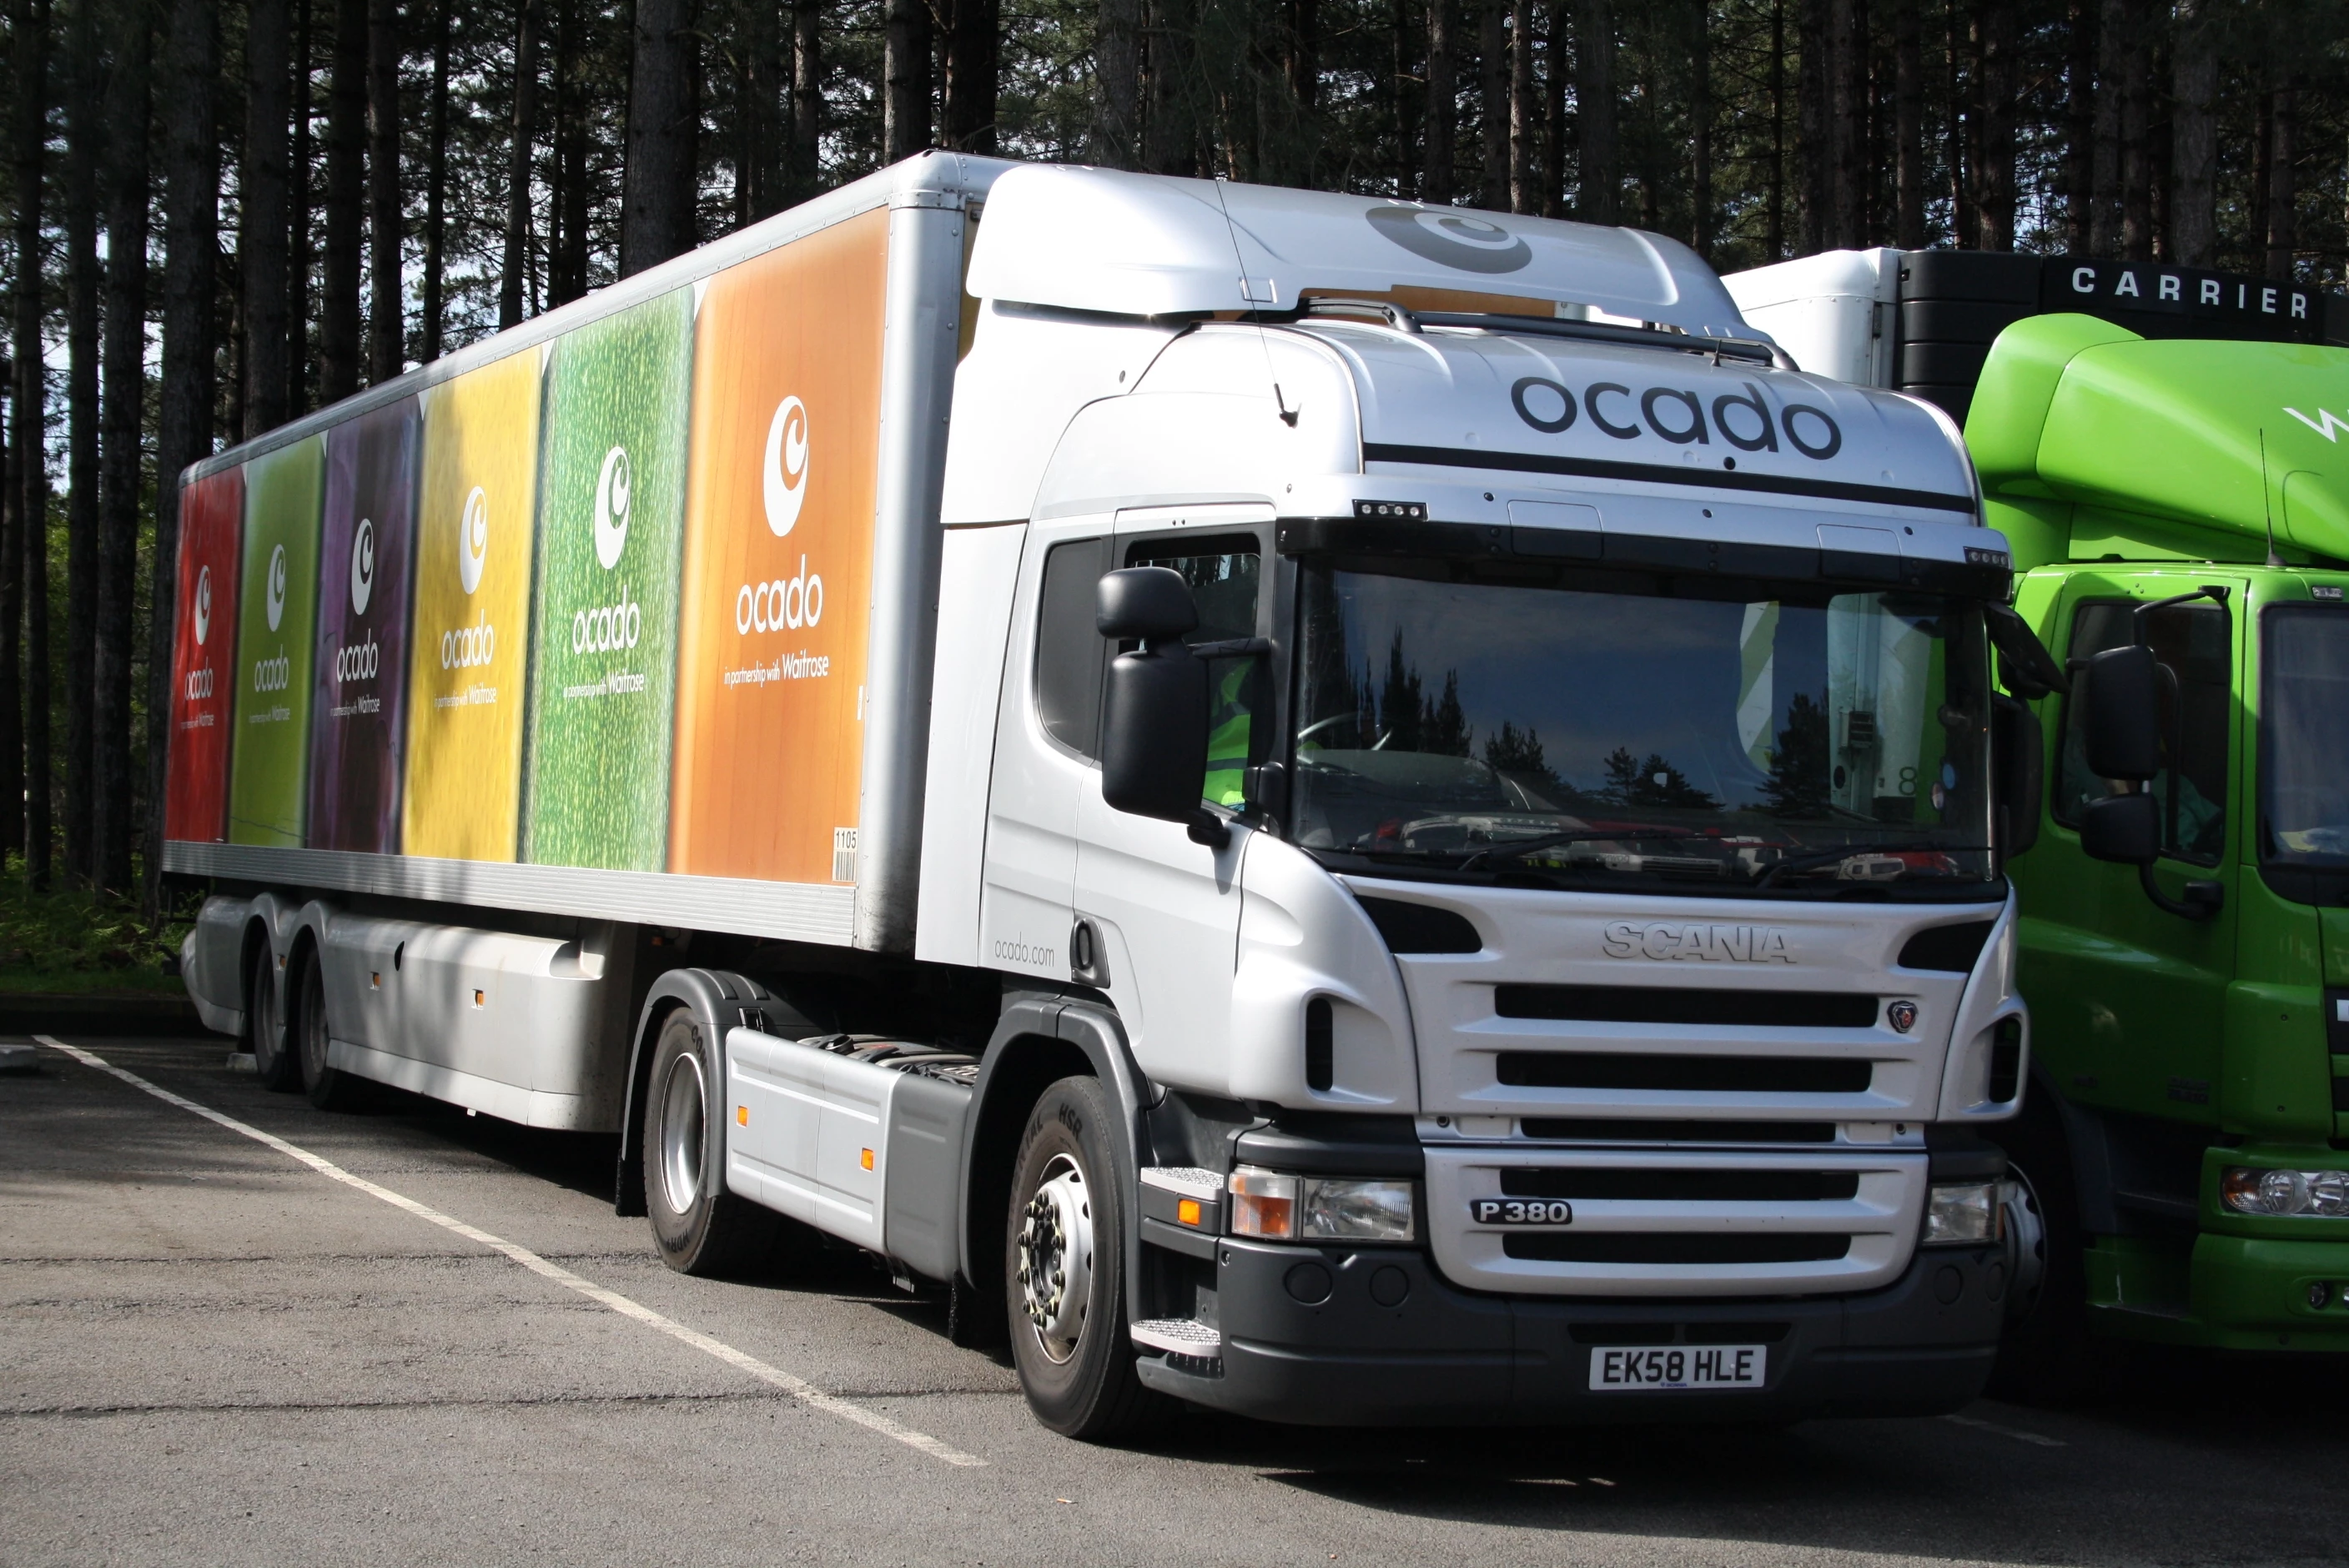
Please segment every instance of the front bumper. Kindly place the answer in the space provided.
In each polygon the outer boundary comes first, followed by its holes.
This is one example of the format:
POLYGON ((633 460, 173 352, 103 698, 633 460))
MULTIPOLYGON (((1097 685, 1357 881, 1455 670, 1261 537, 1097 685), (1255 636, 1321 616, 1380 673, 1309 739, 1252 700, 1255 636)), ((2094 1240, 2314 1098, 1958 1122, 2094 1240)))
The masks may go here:
POLYGON ((1914 1416, 1951 1412, 1977 1398, 1992 1366, 2004 1312, 2005 1265, 1999 1247, 1920 1250, 1893 1284, 1858 1295, 1723 1301, 1528 1298, 1473 1294, 1450 1286, 1419 1251, 1268 1244, 1226 1238, 1216 1244, 1216 1294, 1222 1339, 1220 1375, 1149 1354, 1139 1362, 1144 1384, 1189 1402, 1260 1418, 1309 1425, 1394 1425, 1512 1422, 1548 1424, 1787 1420, 1826 1416, 1914 1416), (1630 1344, 1769 1344, 1764 1387, 1731 1392, 1590 1392, 1588 1369, 1594 1346, 1630 1344), (1326 1268, 1332 1283, 1326 1301, 1309 1305, 1292 1295, 1286 1280, 1305 1263, 1326 1268))

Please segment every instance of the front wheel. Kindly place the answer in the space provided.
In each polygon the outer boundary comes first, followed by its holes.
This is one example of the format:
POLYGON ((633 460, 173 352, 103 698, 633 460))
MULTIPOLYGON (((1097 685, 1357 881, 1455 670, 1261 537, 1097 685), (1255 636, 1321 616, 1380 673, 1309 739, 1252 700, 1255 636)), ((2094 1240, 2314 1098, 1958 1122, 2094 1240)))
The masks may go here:
POLYGON ((680 1273, 699 1275, 719 1274, 746 1268, 771 1253, 780 1233, 782 1217, 724 1189, 724 1079, 716 1051, 705 1048, 702 1031, 688 1009, 671 1011, 661 1027, 647 1084, 641 1136, 646 1207, 656 1243, 666 1264, 680 1273))
POLYGON ((1094 1078, 1072 1077, 1050 1085, 1032 1109, 1019 1154, 1006 1232, 1006 1300, 1014 1358, 1024 1394, 1040 1420, 1060 1433, 1089 1441, 1112 1439, 1135 1431, 1154 1411, 1156 1402, 1139 1379, 1126 1323, 1127 1283, 1123 1274, 1125 1214, 1109 1135, 1111 1112, 1107 1093, 1094 1078))
POLYGON ((1995 1134, 2008 1155, 2011 1174, 2003 1201, 2009 1281, 2008 1316, 1988 1390, 1992 1397, 2018 1403, 2052 1403, 2075 1398, 2089 1388, 2095 1369, 2087 1324, 2084 1246, 2072 1167, 2058 1113, 2044 1096, 2036 1096, 2022 1113, 1995 1134))

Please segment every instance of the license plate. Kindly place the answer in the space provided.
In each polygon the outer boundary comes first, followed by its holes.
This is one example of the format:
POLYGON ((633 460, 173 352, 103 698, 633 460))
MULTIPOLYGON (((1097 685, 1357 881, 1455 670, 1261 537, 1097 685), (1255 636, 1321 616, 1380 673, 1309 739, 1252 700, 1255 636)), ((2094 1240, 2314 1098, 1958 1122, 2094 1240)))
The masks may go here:
POLYGON ((1591 1351, 1588 1387, 1593 1391, 1676 1390, 1760 1388, 1764 1385, 1766 1346, 1679 1346, 1602 1347, 1591 1351))
POLYGON ((1573 1221, 1572 1204, 1565 1200, 1482 1198, 1470 1201, 1471 1219, 1477 1225, 1486 1227, 1537 1227, 1570 1225, 1573 1221))

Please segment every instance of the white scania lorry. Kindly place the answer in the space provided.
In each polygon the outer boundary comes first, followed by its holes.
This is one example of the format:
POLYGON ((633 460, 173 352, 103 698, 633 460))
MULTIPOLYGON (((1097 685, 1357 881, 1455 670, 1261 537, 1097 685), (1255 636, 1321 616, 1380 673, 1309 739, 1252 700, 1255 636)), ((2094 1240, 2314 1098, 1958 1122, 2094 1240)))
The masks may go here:
POLYGON ((1976 1131, 2016 1111, 2027 1044, 2004 861, 2037 758, 2006 747, 1990 671, 2048 672, 2005 608, 2010 572, 1954 428, 1926 404, 1796 373, 1688 250, 1651 234, 1398 202, 928 153, 199 465, 186 478, 169 870, 211 882, 184 973, 207 1022, 245 1037, 264 1078, 335 1106, 374 1079, 533 1125, 619 1133, 618 1202, 688 1274, 736 1266, 804 1224, 871 1251, 908 1287, 948 1292, 957 1336, 1008 1333, 1030 1403, 1058 1431, 1111 1436, 1165 1398, 1293 1423, 1754 1420, 1950 1410, 1976 1396, 2035 1253, 2006 1222, 2001 1157, 1976 1131))

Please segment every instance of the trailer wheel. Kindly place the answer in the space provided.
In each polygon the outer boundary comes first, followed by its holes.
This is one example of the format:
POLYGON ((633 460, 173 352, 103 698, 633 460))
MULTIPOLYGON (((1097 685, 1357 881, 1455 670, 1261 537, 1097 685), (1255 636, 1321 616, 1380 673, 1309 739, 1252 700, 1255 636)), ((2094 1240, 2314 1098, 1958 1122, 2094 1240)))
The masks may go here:
POLYGON ((298 962, 288 1031, 295 1047, 286 1054, 297 1056, 302 1083, 312 1104, 322 1111, 347 1112, 359 1109, 366 1099, 364 1082, 327 1064, 329 1037, 322 965, 315 948, 305 948, 298 962))
POLYGON ((2019 1403, 2058 1403, 2078 1398, 2092 1384, 2097 1367, 2087 1326, 2084 1245, 2070 1158, 2055 1109, 2037 1095, 2019 1116, 1996 1134, 2009 1157, 2011 1189, 2004 1194, 2010 1290, 2007 1319, 1988 1391, 1993 1397, 2019 1403))
POLYGON ((301 1087, 300 1068, 296 1052, 284 1029, 275 975, 275 962, 271 945, 265 939, 256 945, 249 965, 246 987, 248 1026, 258 1080, 265 1089, 288 1092, 301 1087))
POLYGON ((1091 1077, 1070 1077, 1047 1088, 1030 1115, 1016 1167, 1005 1237, 1006 1300, 1015 1363, 1028 1403, 1043 1424, 1067 1436, 1100 1441, 1131 1434, 1156 1412, 1156 1401, 1138 1379, 1126 1325, 1127 1283, 1123 1277, 1125 1213, 1108 1135, 1112 1112, 1102 1086, 1091 1077))
POLYGON ((668 1267, 687 1274, 711 1275, 740 1270, 767 1257, 775 1244, 782 1217, 724 1190, 723 1070, 690 1009, 681 1007, 668 1014, 658 1035, 647 1083, 641 1140, 647 1212, 657 1248, 668 1267))

